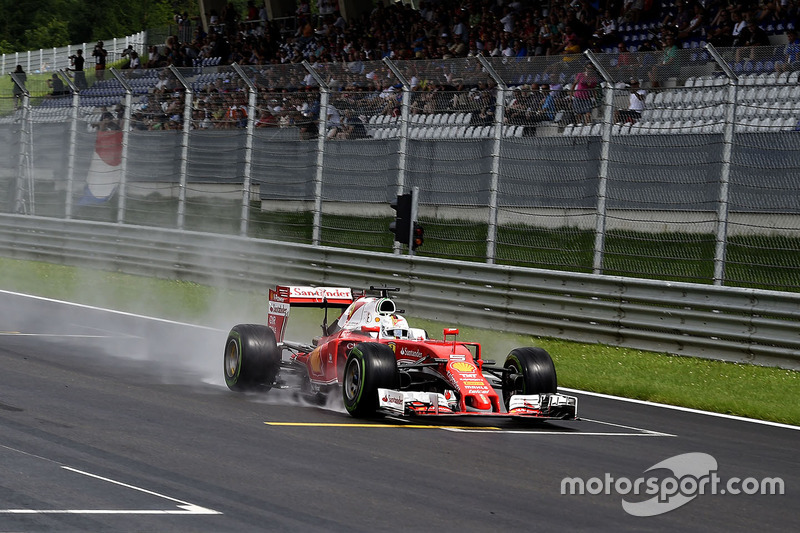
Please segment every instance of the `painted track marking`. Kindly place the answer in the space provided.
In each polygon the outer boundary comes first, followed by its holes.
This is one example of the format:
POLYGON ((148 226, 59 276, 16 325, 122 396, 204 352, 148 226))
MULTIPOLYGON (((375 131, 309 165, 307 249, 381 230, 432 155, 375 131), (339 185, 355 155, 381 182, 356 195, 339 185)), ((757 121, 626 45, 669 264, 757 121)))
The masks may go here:
POLYGON ((139 492, 175 503, 178 509, 0 509, 0 514, 81 514, 98 515, 102 514, 125 515, 221 515, 221 512, 206 508, 175 498, 143 488, 64 465, 50 459, 0 444, 1 448, 46 461, 58 465, 61 469, 139 492))
MULTIPOLYGON (((386 424, 343 423, 315 423, 293 422, 263 422, 267 425, 274 426, 303 427, 343 427, 366 428, 390 428, 423 429, 447 429, 453 426, 420 425, 386 424)), ((477 428, 466 426, 462 429, 477 429, 482 431, 491 430, 498 431, 502 428, 494 427, 487 427, 477 428)))
MULTIPOLYGON (((389 428, 424 429, 437 429, 456 432, 473 433, 499 432, 504 433, 543 435, 578 435, 582 436, 651 437, 676 437, 677 435, 592 419, 583 418, 579 420, 629 430, 631 432, 587 432, 563 430, 511 429, 489 426, 484 427, 470 426, 454 426, 401 424, 336 423, 290 422, 263 422, 267 425, 278 427, 323 427, 370 428, 384 429, 389 428)), ((402 418, 397 422, 405 422, 402 418)))

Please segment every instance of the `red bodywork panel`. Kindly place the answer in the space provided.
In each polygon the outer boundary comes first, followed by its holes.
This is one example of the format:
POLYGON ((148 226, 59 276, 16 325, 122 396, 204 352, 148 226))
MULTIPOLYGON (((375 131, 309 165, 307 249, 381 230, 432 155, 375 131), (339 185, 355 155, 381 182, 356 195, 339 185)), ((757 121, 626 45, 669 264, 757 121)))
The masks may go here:
POLYGON ((378 342, 391 347, 402 369, 403 362, 416 363, 439 362, 431 368, 452 384, 453 390, 461 391, 461 403, 459 410, 464 411, 469 407, 500 412, 500 397, 483 376, 481 369, 483 362, 479 357, 481 347, 475 343, 460 343, 453 341, 427 340, 419 341, 396 339, 377 339, 357 332, 342 330, 331 336, 321 339, 316 349, 309 353, 299 353, 294 356, 295 361, 306 366, 310 380, 315 383, 325 385, 339 383, 343 377, 345 362, 350 351, 357 344, 363 342, 378 342), (466 346, 472 346, 476 350, 477 360, 473 357, 473 352, 466 346))

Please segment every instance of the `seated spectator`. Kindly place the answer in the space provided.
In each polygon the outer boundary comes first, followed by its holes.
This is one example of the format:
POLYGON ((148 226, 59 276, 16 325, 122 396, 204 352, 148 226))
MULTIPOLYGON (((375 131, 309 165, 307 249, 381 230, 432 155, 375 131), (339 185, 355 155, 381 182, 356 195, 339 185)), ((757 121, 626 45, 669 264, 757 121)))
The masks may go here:
POLYGON ((736 61, 751 60, 755 58, 756 52, 754 47, 761 46, 769 46, 769 39, 765 31, 759 27, 754 17, 750 16, 747 21, 747 25, 745 29, 741 31, 735 45, 739 47, 736 51, 736 61))
POLYGON ((58 74, 53 73, 51 79, 47 81, 48 86, 52 89, 51 94, 52 97, 59 97, 68 94, 63 81, 58 74))
POLYGON ((706 38, 709 43, 716 47, 730 47, 733 42, 733 22, 731 16, 731 11, 728 9, 721 9, 710 25, 706 30, 706 38))
POLYGON ((678 28, 677 38, 682 41, 704 38, 705 26, 705 14, 703 8, 700 4, 695 4, 693 17, 681 27, 678 28))
POLYGON ((649 73, 649 77, 652 87, 658 87, 669 78, 674 76, 679 66, 677 62, 678 48, 676 44, 675 36, 668 32, 662 45, 662 50, 660 59, 652 68, 649 73))
POLYGON ((782 60, 775 62, 775 68, 777 72, 787 72, 800 70, 800 38, 799 38, 796 30, 792 29, 787 32, 787 43, 784 48, 782 60))
POLYGON ((646 91, 640 88, 640 84, 638 80, 632 79, 629 85, 630 92, 629 99, 629 105, 627 110, 617 110, 615 122, 627 122, 634 123, 641 118, 641 114, 644 109, 644 104, 646 95, 646 91))
POLYGON ((368 138, 367 132, 364 123, 352 109, 347 109, 344 113, 345 117, 340 131, 337 135, 337 139, 363 139, 368 138))

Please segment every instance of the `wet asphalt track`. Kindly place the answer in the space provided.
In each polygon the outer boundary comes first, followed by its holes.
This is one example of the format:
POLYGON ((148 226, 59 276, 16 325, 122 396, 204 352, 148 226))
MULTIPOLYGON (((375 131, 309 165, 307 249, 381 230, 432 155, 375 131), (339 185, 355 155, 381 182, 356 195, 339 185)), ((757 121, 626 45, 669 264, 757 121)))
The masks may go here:
POLYGON ((337 398, 326 409, 301 405, 287 393, 249 396, 232 393, 223 386, 221 354, 226 332, 0 294, 0 531, 493 531, 576 531, 791 531, 800 518, 796 503, 800 494, 799 430, 590 396, 580 395, 580 421, 527 426, 490 420, 476 426, 414 427, 393 420, 357 421, 345 414, 337 398), (719 479, 782 477, 785 495, 699 495, 672 511, 649 517, 632 516, 623 509, 621 501, 642 502, 651 496, 619 495, 612 486, 608 494, 561 495, 561 482, 565 476, 617 480, 657 476, 666 484, 669 471, 646 469, 673 456, 692 452, 707 453, 717 461, 719 479))

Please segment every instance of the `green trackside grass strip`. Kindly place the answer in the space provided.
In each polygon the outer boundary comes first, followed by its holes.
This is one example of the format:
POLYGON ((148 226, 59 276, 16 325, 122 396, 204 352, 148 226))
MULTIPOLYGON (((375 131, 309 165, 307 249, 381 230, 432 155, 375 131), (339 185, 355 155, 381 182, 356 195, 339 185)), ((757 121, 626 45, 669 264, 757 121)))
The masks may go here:
MULTIPOLYGON (((605 240, 604 274, 683 282, 710 284, 713 280, 715 243, 713 235, 669 233, 661 234, 609 231, 605 240)), ((575 228, 550 230, 517 225, 498 226, 496 252, 496 264, 589 273, 593 267, 594 232, 575 228)), ((800 291, 800 239, 781 236, 736 236, 729 239, 726 256, 726 286, 789 291, 800 291)), ((488 225, 469 221, 421 220, 426 232, 424 245, 416 251, 417 255, 447 259, 486 262, 488 225)), ((391 217, 365 217, 323 214, 321 218, 321 245, 390 253, 392 249, 392 236, 388 229, 391 217)), ((313 213, 307 211, 287 212, 263 212, 259 202, 253 202, 248 215, 248 236, 310 245, 313 235, 313 213)), ((185 230, 238 235, 241 227, 239 204, 233 201, 193 199, 186 204, 184 226, 185 230)), ((177 200, 154 196, 145 198, 129 198, 126 203, 126 223, 175 229, 177 221, 177 200)), ((77 207, 73 218, 113 223, 117 220, 117 202, 113 200, 102 205, 77 207)), ((50 212, 37 211, 37 215, 63 217, 63 210, 50 212)), ((60 202, 50 201, 47 205, 58 206, 60 202)))
MULTIPOLYGON (((586 344, 465 327, 460 327, 460 339, 482 342, 484 357, 500 364, 514 347, 541 346, 554 357, 560 386, 791 424, 800 426, 800 372, 741 364, 728 363, 600 345, 586 344)), ((0 288, 81 303, 108 307, 124 311, 228 328, 241 321, 264 322, 266 295, 223 290, 188 282, 163 280, 28 261, 19 261, 0 258, 0 288), (220 316, 219 309, 235 309, 237 316, 220 316)), ((289 334, 301 341, 319 333, 319 316, 314 310, 300 309, 293 311, 289 334)), ((411 318, 413 324, 428 330, 431 336, 440 338, 443 327, 456 326, 411 318)), ((221 357, 224 346, 218 348, 221 357)))

